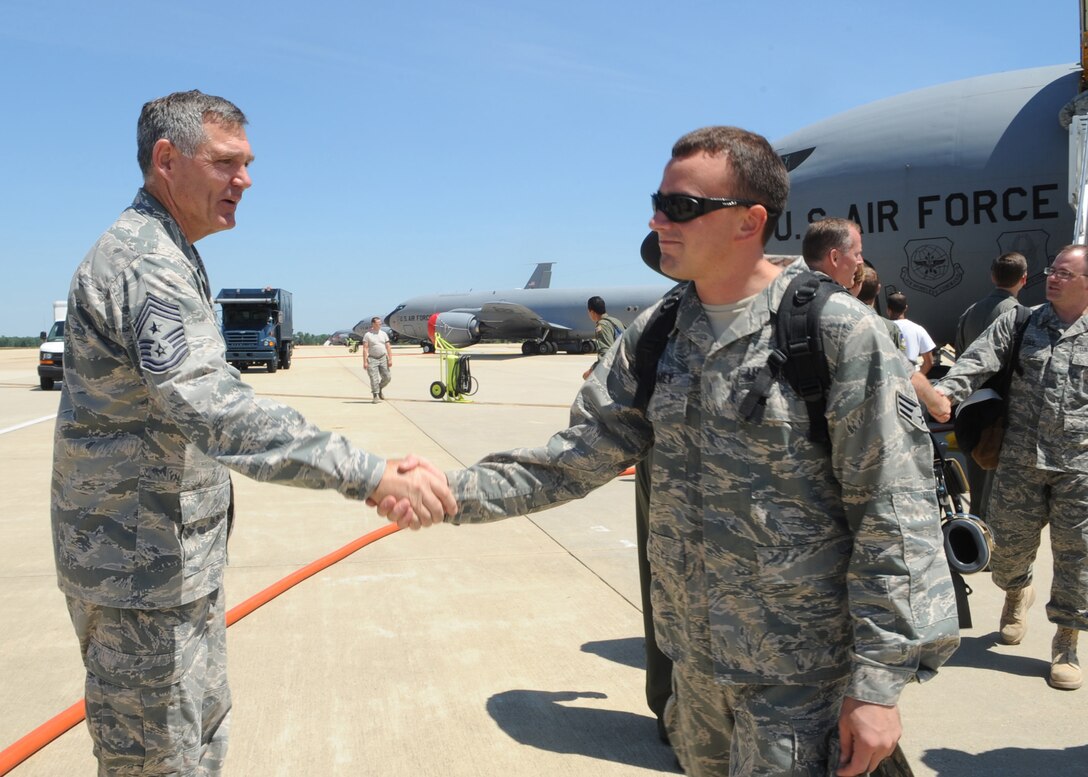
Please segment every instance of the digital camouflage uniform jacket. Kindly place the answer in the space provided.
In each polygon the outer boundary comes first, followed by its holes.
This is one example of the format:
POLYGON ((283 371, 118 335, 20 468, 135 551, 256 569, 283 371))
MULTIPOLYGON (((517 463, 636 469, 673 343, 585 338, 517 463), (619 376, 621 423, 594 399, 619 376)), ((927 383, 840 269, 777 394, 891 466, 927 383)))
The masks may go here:
MULTIPOLYGON (((1001 450, 1002 464, 1073 473, 1088 473, 1088 315, 1067 326, 1060 320, 1048 302, 1033 309, 1024 333, 1019 360, 1024 372, 1018 374, 1014 369, 1009 395, 1007 426, 1001 450)), ((953 405, 960 403, 990 377, 1000 371, 1012 348, 1016 311, 1014 307, 1003 314, 967 348, 937 385, 950 399, 953 405)))
POLYGON ((785 269, 717 343, 692 288, 680 303, 675 334, 660 359, 655 391, 645 414, 631 407, 637 383, 631 368, 634 347, 654 308, 641 314, 584 385, 573 406, 571 425, 542 447, 491 455, 467 470, 448 473, 461 510, 452 522, 478 522, 541 509, 581 496, 608 481, 654 446, 649 548, 656 635, 661 649, 682 666, 732 684, 816 684, 850 676, 848 696, 891 705, 909 680, 929 678, 958 645, 957 615, 936 506, 931 443, 903 361, 889 341, 882 321, 849 295, 832 295, 822 313, 821 330, 832 379, 826 407, 833 453, 807 440, 807 407, 782 378, 773 385, 760 423, 740 418, 738 406, 767 360, 774 336, 770 322, 791 277, 805 267, 799 260, 785 269))
POLYGON ((255 479, 315 488, 335 488, 348 498, 363 499, 379 484, 385 461, 352 447, 344 437, 316 429, 291 408, 257 397, 225 361, 225 350, 201 259, 162 205, 141 188, 132 206, 103 234, 76 271, 69 293, 66 329, 65 376, 55 434, 51 502, 52 526, 59 585, 63 593, 107 607, 166 608, 193 601, 220 587, 224 570, 230 485, 226 466, 255 479))

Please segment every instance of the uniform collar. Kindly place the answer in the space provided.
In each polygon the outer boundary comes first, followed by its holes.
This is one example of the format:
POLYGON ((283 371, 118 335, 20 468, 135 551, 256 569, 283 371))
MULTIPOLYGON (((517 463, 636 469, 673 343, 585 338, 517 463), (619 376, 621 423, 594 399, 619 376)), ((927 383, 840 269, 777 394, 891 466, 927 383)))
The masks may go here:
MULTIPOLYGON (((1051 303, 1048 302, 1041 306, 1042 312, 1038 324, 1050 330, 1056 334, 1058 340, 1076 336, 1088 330, 1088 313, 1082 315, 1075 321, 1069 324, 1064 323, 1055 312, 1051 303)), ((1052 343, 1056 339, 1052 337, 1052 343)))
POLYGON ((720 340, 715 342, 710 324, 692 283, 688 284, 681 301, 677 317, 677 329, 694 342, 706 354, 715 346, 725 347, 735 341, 755 334, 767 325, 778 308, 786 289, 793 277, 808 269, 803 259, 799 258, 783 267, 783 271, 764 289, 758 293, 746 311, 742 313, 720 340))
POLYGON ((131 206, 133 210, 149 218, 159 222, 166 233, 193 266, 202 284, 206 296, 211 299, 210 286, 205 267, 195 246, 186 239, 178 223, 165 207, 145 188, 141 187, 138 191, 131 206))

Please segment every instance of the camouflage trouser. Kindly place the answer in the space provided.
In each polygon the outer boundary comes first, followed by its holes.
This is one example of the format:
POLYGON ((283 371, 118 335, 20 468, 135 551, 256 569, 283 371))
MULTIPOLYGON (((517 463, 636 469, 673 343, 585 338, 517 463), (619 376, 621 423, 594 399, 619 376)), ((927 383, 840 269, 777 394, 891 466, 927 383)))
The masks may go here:
POLYGON ((377 395, 391 380, 391 374, 388 365, 387 356, 383 354, 380 357, 371 355, 368 359, 368 373, 371 385, 372 394, 377 395))
POLYGON ((672 746, 686 774, 691 777, 825 777, 834 773, 828 761, 839 748, 832 748, 832 739, 837 740, 838 718, 848 679, 815 686, 787 685, 720 685, 707 676, 688 672, 675 665, 672 673, 674 692, 666 709, 666 721, 672 746))
POLYGON ((1051 596, 1046 608, 1049 620, 1060 626, 1088 630, 1088 475, 1040 470, 1032 467, 999 464, 988 510, 988 522, 995 538, 990 567, 994 583, 1003 590, 1016 590, 1030 583, 1043 527, 1049 524, 1054 568, 1051 596))
POLYGON ((86 669, 86 716, 101 777, 127 777, 131 775, 167 775, 203 777, 221 774, 226 753, 231 701, 226 672, 226 630, 222 588, 204 598, 176 608, 157 610, 107 608, 68 596, 68 608, 80 643, 86 669))
POLYGON ((965 466, 970 494, 969 512, 987 521, 986 509, 993 487, 994 471, 982 469, 971 456, 965 456, 965 466))

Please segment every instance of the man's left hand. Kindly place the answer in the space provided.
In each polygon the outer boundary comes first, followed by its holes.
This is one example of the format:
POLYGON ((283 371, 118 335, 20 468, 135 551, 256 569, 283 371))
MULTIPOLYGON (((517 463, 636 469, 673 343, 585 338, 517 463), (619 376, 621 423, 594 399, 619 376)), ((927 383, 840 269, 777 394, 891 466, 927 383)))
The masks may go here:
POLYGON ((839 721, 839 731, 841 743, 841 755, 839 767, 835 773, 841 777, 852 777, 873 771, 882 760, 893 753, 902 733, 901 722, 897 706, 884 706, 847 697, 843 703, 839 721))

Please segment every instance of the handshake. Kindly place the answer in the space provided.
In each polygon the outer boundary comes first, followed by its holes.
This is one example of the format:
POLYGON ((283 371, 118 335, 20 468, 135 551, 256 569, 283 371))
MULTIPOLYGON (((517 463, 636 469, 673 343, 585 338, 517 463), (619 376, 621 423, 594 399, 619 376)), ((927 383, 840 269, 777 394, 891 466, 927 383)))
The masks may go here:
POLYGON ((379 485, 366 500, 367 504, 376 508, 379 515, 397 524, 399 528, 416 530, 442 522, 446 516, 457 514, 458 506, 450 490, 445 474, 428 461, 411 455, 403 459, 389 460, 379 485))

